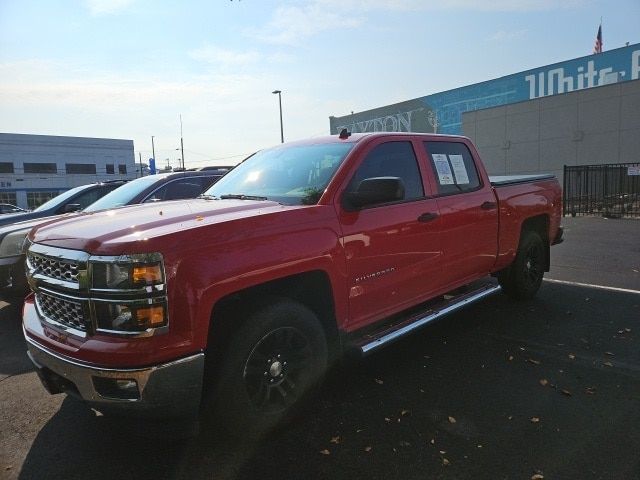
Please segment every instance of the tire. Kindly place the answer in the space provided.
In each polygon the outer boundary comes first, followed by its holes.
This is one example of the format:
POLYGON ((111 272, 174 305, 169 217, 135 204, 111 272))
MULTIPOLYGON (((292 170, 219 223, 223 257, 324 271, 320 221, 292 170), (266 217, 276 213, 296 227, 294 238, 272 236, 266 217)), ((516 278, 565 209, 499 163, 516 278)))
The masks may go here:
POLYGON ((205 399, 206 412, 233 435, 251 438, 259 438, 293 417, 309 394, 321 383, 327 368, 328 350, 324 330, 315 314, 302 304, 284 299, 275 300, 250 314, 231 338, 218 370, 217 379, 209 400, 205 399))
POLYGON ((504 293, 513 298, 519 300, 527 300, 531 299, 535 296, 541 285, 545 270, 546 256, 546 251, 544 242, 538 233, 533 231, 526 231, 522 236, 515 259, 511 266, 504 270, 497 276, 504 293))

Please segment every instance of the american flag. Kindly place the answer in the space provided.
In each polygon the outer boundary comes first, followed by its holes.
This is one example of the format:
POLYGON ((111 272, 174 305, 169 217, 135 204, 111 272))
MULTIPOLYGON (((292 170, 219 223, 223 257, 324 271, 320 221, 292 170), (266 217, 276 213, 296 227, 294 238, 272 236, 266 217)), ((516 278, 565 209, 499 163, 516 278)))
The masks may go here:
POLYGON ((602 27, 600 24, 597 34, 594 46, 593 53, 595 54, 602 53, 603 46, 602 35, 602 27))

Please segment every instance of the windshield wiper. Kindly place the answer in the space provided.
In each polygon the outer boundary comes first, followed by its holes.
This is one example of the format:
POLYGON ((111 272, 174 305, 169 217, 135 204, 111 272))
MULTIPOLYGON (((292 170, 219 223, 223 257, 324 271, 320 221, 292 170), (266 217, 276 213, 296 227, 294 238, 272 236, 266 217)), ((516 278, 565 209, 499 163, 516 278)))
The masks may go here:
POLYGON ((261 201, 269 199, 267 197, 250 195, 240 194, 223 194, 225 195, 220 195, 219 199, 230 199, 251 200, 257 200, 261 201))
POLYGON ((202 194, 197 197, 198 198, 200 198, 210 200, 219 200, 219 198, 215 196, 206 194, 202 194))

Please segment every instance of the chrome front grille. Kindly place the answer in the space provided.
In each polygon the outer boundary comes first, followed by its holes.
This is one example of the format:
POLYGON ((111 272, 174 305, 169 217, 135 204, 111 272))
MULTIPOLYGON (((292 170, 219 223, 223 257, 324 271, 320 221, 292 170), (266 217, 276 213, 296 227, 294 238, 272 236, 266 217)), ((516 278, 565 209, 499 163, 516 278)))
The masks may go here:
POLYGON ((80 268, 78 263, 70 260, 51 257, 28 252, 28 262, 33 274, 39 274, 46 277, 78 284, 78 272, 80 268))
POLYGON ((81 301, 75 301, 54 296, 48 294, 43 292, 36 292, 36 298, 37 306, 45 317, 64 326, 70 327, 82 331, 87 331, 84 314, 84 309, 81 301))

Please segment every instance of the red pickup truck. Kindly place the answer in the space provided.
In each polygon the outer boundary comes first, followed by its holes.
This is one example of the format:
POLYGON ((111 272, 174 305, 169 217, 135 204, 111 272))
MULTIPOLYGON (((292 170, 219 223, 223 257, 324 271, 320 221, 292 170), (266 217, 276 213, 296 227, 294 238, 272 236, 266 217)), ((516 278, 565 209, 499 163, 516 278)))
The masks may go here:
POLYGON ((169 418, 213 412, 232 430, 253 433, 264 432, 290 415, 343 351, 354 349, 365 355, 448 313, 498 291, 522 300, 534 296, 549 265, 549 246, 561 241, 561 190, 554 176, 488 177, 474 146, 467 137, 386 133, 352 135, 344 130, 340 135, 285 144, 256 153, 226 175, 199 199, 142 205, 91 213, 41 226, 30 233, 27 257, 28 280, 34 293, 24 302, 23 323, 29 355, 49 392, 74 394, 99 410, 169 418))

